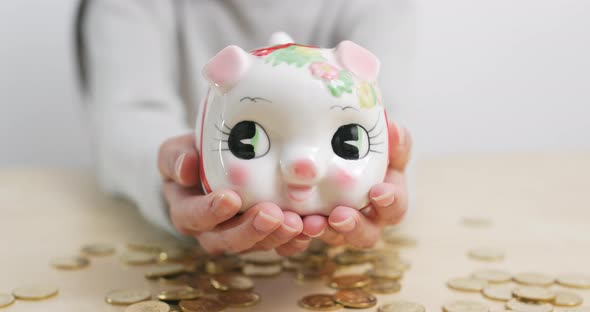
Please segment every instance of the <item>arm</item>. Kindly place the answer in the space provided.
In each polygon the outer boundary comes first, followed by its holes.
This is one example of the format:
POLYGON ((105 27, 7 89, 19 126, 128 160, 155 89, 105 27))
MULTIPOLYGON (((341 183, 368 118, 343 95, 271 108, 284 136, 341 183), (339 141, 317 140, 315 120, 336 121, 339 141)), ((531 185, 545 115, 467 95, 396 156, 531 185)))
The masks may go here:
POLYGON ((153 223, 174 233, 161 194, 161 178, 156 165, 159 145, 167 138, 191 131, 186 122, 185 112, 178 94, 177 74, 176 28, 172 3, 168 1, 150 0, 121 1, 117 0, 94 0, 89 3, 83 28, 87 54, 89 109, 95 142, 99 177, 102 185, 108 191, 128 198, 140 208, 143 215, 153 223))

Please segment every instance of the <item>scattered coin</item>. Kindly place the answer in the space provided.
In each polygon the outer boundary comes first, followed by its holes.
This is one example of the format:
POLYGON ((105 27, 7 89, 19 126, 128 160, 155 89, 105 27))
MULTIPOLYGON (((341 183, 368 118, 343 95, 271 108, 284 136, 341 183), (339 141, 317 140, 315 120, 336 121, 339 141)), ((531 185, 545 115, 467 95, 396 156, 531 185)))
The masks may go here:
POLYGON ((368 272, 368 275, 373 278, 381 278, 388 279, 397 280, 401 279, 403 275, 403 271, 395 269, 395 268, 378 266, 368 272))
POLYGON ((340 290, 335 293, 333 297, 335 301, 345 307, 350 308, 369 308, 375 306, 377 303, 377 298, 373 295, 365 291, 358 289, 347 289, 343 290, 340 290))
POLYGON ((153 253, 159 253, 163 248, 162 246, 166 245, 166 243, 148 242, 133 242, 127 244, 127 248, 130 250, 142 252, 153 253))
POLYGON ((425 307, 419 304, 411 302, 405 301, 393 301, 395 302, 390 302, 379 307, 378 312, 426 312, 425 307))
POLYGON ((4 294, 0 293, 0 308, 3 308, 11 305, 15 302, 15 298, 13 295, 9 294, 4 294))
POLYGON ((206 273, 211 274, 217 274, 226 272, 230 272, 237 271, 241 270, 244 265, 244 263, 242 259, 238 257, 234 256, 225 256, 223 257, 219 257, 208 259, 205 265, 205 269, 206 273))
POLYGON ((575 293, 568 291, 556 291, 555 293, 555 297, 553 301, 553 304, 557 306, 570 307, 578 306, 582 304, 583 302, 583 298, 579 295, 575 293))
POLYGON ((150 291, 145 289, 124 289, 120 290, 115 290, 107 293, 105 300, 107 303, 115 305, 128 305, 136 303, 150 299, 151 295, 150 291))
POLYGON ((186 300, 180 301, 179 306, 183 312, 219 312, 224 310, 228 305, 216 299, 210 298, 201 298, 194 300, 186 300))
POLYGON ((338 310, 342 309, 342 305, 334 301, 333 296, 326 294, 315 294, 313 295, 309 295, 304 297, 298 302, 299 306, 300 306, 306 309, 318 311, 331 311, 338 310))
POLYGON ((228 304, 231 307, 247 307, 255 305, 260 301, 260 296, 257 292, 242 290, 231 290, 222 293, 218 295, 218 299, 223 302, 228 304))
POLYGON ((184 288, 165 290, 161 291, 157 296, 159 300, 167 302, 177 302, 183 300, 189 300, 196 299, 203 296, 203 291, 199 289, 195 289, 191 287, 184 287, 184 288))
POLYGON ((475 260, 493 262, 502 261, 504 258, 504 253, 503 251, 493 247, 480 247, 469 250, 468 254, 471 258, 475 260))
POLYGON ((511 274, 507 272, 499 270, 488 269, 486 270, 481 270, 475 271, 472 275, 472 277, 477 279, 484 280, 490 283, 503 283, 510 282, 512 278, 511 274))
POLYGON ((387 228, 383 230, 383 235, 382 237, 385 242, 391 245, 398 247, 414 247, 417 245, 417 241, 410 237, 400 233, 395 229, 391 228, 387 228))
POLYGON ((390 294, 399 292, 401 289, 401 284, 397 280, 378 278, 373 278, 367 287, 365 288, 368 292, 376 294, 390 294))
POLYGON ((157 256, 159 262, 168 262, 181 260, 187 256, 187 252, 184 248, 176 246, 169 246, 162 249, 157 256))
POLYGON ((115 247, 111 245, 105 244, 90 244, 82 246, 81 251, 83 254, 91 256, 107 256, 111 255, 115 253, 115 247))
POLYGON ((52 285, 27 285, 14 289, 12 294, 16 299, 25 300, 41 300, 45 299, 50 298, 58 294, 59 291, 57 287, 52 285))
POLYGON ((274 265, 282 262, 282 257, 277 254, 273 249, 269 251, 256 251, 245 253, 239 257, 247 263, 259 265, 274 265))
POLYGON ((456 290, 470 292, 481 292, 484 288, 488 286, 488 283, 484 280, 477 279, 473 278, 453 278, 447 282, 448 287, 456 290))
POLYGON ((140 265, 151 264, 156 262, 156 255, 157 254, 138 251, 129 250, 131 251, 126 251, 120 256, 121 261, 129 265, 140 265))
POLYGON ((164 264, 160 264, 152 267, 145 273, 145 277, 149 279, 154 279, 162 277, 168 277, 180 274, 185 271, 185 266, 181 264, 175 263, 168 263, 164 264))
POLYGON ((360 288, 364 287, 368 285, 370 281, 368 277, 363 275, 341 275, 343 276, 334 277, 329 281, 328 286, 332 288, 339 289, 347 289, 360 288))
POLYGON ((125 309, 125 312, 169 312, 170 310, 170 306, 166 303, 158 301, 143 301, 145 302, 141 302, 133 304, 129 306, 125 309))
POLYGON ((51 260, 51 264, 54 268, 62 270, 76 270, 81 269, 87 267, 91 262, 86 258, 78 256, 72 256, 70 257, 63 257, 55 258, 51 260))
POLYGON ((540 273, 528 272, 520 273, 513 276, 514 281, 520 284, 538 286, 550 286, 555 282, 554 278, 548 275, 540 273))
POLYGON ((224 273, 211 276, 210 281, 212 286, 217 289, 222 290, 249 290, 254 288, 254 282, 249 277, 239 274, 224 273))
POLYGON ((550 303, 545 303, 523 302, 516 299, 512 299, 506 303, 506 307, 512 311, 519 312, 553 312, 553 307, 550 303))
POLYGON ((590 275, 574 274, 569 274, 565 275, 562 275, 557 278, 557 281, 560 285, 568 287, 586 289, 590 289, 590 275))
POLYGON ((270 277, 279 275, 282 271, 282 264, 266 265, 263 266, 259 265, 249 264, 245 264, 242 269, 243 274, 253 277, 270 277))
POLYGON ((455 301, 447 303, 443 306, 443 311, 446 312, 489 312, 489 307, 482 303, 475 301, 461 300, 457 300, 459 301, 455 301))
POLYGON ((373 260, 373 262, 375 270, 379 269, 383 269, 394 270, 405 272, 411 268, 411 263, 408 261, 404 259, 389 259, 378 258, 373 260))
POLYGON ((555 297, 555 293, 551 290, 547 288, 536 286, 521 286, 514 289, 513 294, 514 297, 522 301, 547 302, 552 301, 555 297))
POLYGON ((487 298, 494 300, 501 301, 508 301, 512 299, 513 298, 512 293, 514 289, 514 287, 507 285, 492 285, 494 286, 489 286, 485 288, 482 290, 482 294, 487 298))
POLYGON ((562 311, 565 312, 590 312, 590 307, 574 307, 576 308, 570 308, 562 311))

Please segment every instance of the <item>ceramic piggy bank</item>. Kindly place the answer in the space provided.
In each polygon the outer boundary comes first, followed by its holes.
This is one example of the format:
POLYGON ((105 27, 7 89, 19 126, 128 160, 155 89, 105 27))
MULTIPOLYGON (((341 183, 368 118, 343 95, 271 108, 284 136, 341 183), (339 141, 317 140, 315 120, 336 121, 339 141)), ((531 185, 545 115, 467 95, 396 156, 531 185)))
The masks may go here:
POLYGON ((379 60, 368 50, 350 41, 342 41, 336 48, 328 49, 289 43, 247 52, 236 46, 228 46, 212 58, 202 71, 211 88, 203 103, 196 129, 197 145, 201 154, 201 181, 206 192, 227 188, 236 191, 242 199, 242 212, 258 202, 273 202, 283 209, 295 212, 303 216, 312 214, 329 215, 332 209, 340 205, 361 209, 368 206, 370 187, 383 181, 388 162, 388 138, 387 119, 376 82, 379 69, 379 60))

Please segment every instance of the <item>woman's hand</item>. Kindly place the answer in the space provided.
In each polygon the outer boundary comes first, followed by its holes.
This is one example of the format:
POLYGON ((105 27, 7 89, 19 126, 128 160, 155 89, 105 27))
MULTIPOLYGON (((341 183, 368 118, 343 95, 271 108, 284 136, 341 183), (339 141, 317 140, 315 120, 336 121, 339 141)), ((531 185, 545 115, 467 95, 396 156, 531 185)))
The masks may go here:
POLYGON ((404 172, 410 157, 411 143, 411 138, 408 132, 391 121, 389 127, 389 165, 384 182, 373 186, 369 194, 371 206, 361 212, 353 208, 341 206, 335 208, 327 218, 319 215, 306 216, 303 220, 304 226, 303 233, 311 237, 315 237, 333 245, 348 243, 356 247, 365 248, 373 246, 379 238, 382 226, 400 223, 408 207, 408 198, 406 180, 404 172))
POLYGON ((187 134, 169 139, 160 146, 158 161, 159 170, 163 179, 163 192, 169 206, 171 221, 179 232, 195 237, 206 251, 214 254, 226 251, 233 252, 238 252, 275 249, 281 255, 291 255, 306 249, 310 240, 308 236, 302 235, 303 223, 300 216, 290 211, 283 211, 276 205, 272 203, 260 203, 250 208, 243 214, 236 216, 241 206, 241 198, 232 190, 219 190, 206 195, 202 190, 199 173, 199 156, 195 146, 195 141, 192 134, 187 134))

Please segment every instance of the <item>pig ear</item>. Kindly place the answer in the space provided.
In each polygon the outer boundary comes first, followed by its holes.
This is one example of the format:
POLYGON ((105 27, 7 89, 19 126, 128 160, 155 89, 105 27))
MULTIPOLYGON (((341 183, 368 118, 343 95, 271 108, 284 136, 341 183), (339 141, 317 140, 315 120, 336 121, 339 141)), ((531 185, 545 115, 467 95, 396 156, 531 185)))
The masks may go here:
POLYGON ((222 94, 231 90, 247 71, 251 64, 251 59, 249 54, 239 47, 234 45, 230 45, 222 50, 213 57, 205 66, 202 73, 204 77, 208 80, 211 86, 218 89, 222 94))
POLYGON ((336 48, 336 56, 340 63, 347 69, 362 79, 368 81, 373 82, 377 80, 380 66, 380 61, 375 55, 366 49, 351 41, 342 41, 336 48))

